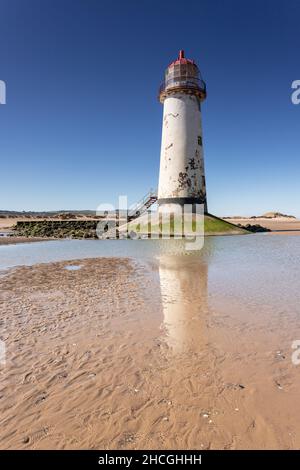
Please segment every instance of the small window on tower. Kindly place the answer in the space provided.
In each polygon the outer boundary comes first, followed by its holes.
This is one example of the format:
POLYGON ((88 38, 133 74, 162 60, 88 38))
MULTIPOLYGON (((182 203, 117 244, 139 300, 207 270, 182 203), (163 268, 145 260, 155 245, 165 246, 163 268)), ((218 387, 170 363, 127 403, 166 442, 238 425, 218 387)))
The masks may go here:
POLYGON ((198 145, 202 146, 202 137, 200 136, 198 136, 198 145))

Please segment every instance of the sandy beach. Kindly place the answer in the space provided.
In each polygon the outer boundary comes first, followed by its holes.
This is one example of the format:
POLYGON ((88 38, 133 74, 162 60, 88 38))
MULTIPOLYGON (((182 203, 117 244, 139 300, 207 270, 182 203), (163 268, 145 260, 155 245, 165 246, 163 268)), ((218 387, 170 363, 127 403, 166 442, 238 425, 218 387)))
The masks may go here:
POLYGON ((300 383, 299 369, 292 364, 290 344, 299 328, 297 312, 288 309, 276 314, 268 302, 260 302, 258 293, 257 302, 250 302, 246 292, 242 303, 228 289, 228 296, 216 295, 218 280, 209 288, 208 266, 205 262, 184 257, 163 256, 159 259, 142 264, 133 259, 103 258, 18 267, 1 272, 1 336, 6 346, 6 364, 1 366, 1 415, 0 448, 5 449, 233 449, 273 448, 290 449, 300 447, 300 406, 298 398, 300 383))
POLYGON ((243 218, 240 219, 236 218, 225 218, 223 219, 234 224, 239 224, 243 225, 252 224, 258 224, 266 228, 270 229, 272 234, 291 234, 295 235, 300 234, 300 220, 298 219, 284 217, 274 218, 263 218, 259 217, 254 219, 250 218, 249 219, 243 218))

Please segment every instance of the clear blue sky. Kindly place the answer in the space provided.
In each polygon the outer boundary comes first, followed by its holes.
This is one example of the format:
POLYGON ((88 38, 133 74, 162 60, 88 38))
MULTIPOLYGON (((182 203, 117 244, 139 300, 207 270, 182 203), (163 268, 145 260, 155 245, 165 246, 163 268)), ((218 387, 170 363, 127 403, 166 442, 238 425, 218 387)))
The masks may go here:
POLYGON ((278 1, 274 0, 217 0, 165 1, 145 0, 0 0, 0 79, 7 83, 7 105, 0 105, 0 209, 23 210, 92 209, 102 202, 116 202, 118 194, 127 194, 131 203, 157 184, 160 148, 162 107, 157 100, 157 91, 166 66, 176 57, 179 49, 185 49, 187 56, 196 60, 207 83, 208 97, 203 106, 203 131, 209 211, 218 215, 249 215, 274 210, 300 215, 300 107, 291 103, 291 82, 300 78, 299 0, 278 1))

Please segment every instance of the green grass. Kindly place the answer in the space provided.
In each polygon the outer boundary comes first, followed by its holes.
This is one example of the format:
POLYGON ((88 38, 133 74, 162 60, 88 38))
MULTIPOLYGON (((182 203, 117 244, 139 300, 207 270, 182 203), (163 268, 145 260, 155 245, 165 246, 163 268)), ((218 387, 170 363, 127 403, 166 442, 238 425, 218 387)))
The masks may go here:
POLYGON ((245 230, 244 230, 237 226, 229 223, 223 220, 218 218, 211 215, 206 215, 205 218, 204 225, 205 233, 209 234, 218 233, 229 233, 233 232, 238 233, 249 233, 245 230))
MULTIPOLYGON (((209 235, 220 234, 244 234, 248 233, 248 232, 233 224, 227 222, 212 215, 205 215, 204 222, 204 228, 205 234, 209 235)), ((182 232, 182 225, 180 220, 172 217, 170 223, 156 223, 152 224, 152 233, 168 232, 170 226, 170 234, 178 233, 177 234, 182 232)), ((150 228, 146 222, 142 218, 128 224, 128 232, 133 231, 144 234, 149 232, 150 228)), ((197 221, 193 219, 191 227, 186 226, 186 231, 191 233, 196 231, 197 225, 197 221)), ((198 227, 201 231, 201 227, 198 221, 198 227)))

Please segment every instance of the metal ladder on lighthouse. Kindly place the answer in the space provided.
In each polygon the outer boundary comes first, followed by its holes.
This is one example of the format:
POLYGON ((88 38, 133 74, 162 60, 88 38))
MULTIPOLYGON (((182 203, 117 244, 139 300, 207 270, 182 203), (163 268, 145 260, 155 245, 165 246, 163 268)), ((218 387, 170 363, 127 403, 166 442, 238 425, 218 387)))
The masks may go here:
MULTIPOLYGON (((157 200, 157 192, 151 189, 143 198, 136 203, 128 210, 127 215, 127 223, 137 218, 146 212, 157 200)), ((106 239, 111 237, 115 239, 116 233, 116 229, 118 233, 118 222, 116 227, 102 234, 102 239, 106 239)), ((118 234, 117 237, 118 239, 118 234)))
POLYGON ((131 207, 128 211, 127 219, 128 221, 129 222, 140 216, 148 210, 157 200, 157 193, 153 189, 149 189, 151 190, 140 200, 131 207))

